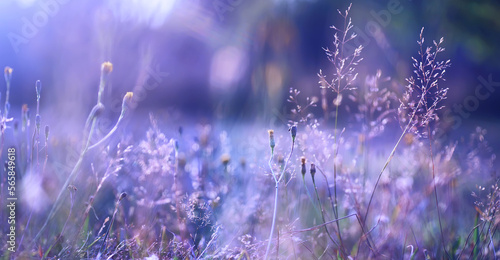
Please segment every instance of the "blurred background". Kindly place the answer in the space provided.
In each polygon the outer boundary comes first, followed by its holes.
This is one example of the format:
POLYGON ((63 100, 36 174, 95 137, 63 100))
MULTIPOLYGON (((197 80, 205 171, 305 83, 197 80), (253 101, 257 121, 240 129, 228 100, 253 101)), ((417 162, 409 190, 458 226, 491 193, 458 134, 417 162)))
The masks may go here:
MULTIPOLYGON (((41 116, 44 123, 63 132, 71 126, 82 125, 96 99, 101 62, 110 60, 114 66, 110 87, 106 90, 104 101, 110 115, 118 116, 123 95, 128 91, 135 91, 134 101, 137 113, 172 109, 193 120, 227 119, 234 122, 263 120, 267 122, 286 114, 286 100, 290 88, 300 89, 304 96, 320 96, 317 74, 321 68, 327 76, 333 71, 321 47, 332 47, 334 31, 330 25, 342 26, 343 22, 336 9, 345 10, 350 3, 343 1, 297 0, 113 0, 95 1, 67 0, 2 0, 0 4, 0 59, 0 65, 14 68, 11 94, 12 116, 19 117, 21 104, 27 103, 32 109, 35 105, 35 80, 42 80, 41 116)), ((476 123, 498 130, 500 91, 500 59, 500 19, 500 3, 496 1, 413 1, 409 0, 363 1, 354 0, 350 14, 358 37, 353 44, 366 46, 362 55, 364 59, 358 68, 360 85, 366 76, 375 74, 378 69, 394 80, 393 89, 400 96, 406 78, 412 74, 410 56, 417 56, 417 42, 421 27, 425 27, 424 35, 428 44, 444 36, 446 50, 440 58, 452 60, 452 67, 447 71, 446 86, 450 88, 449 97, 445 102, 457 127, 475 127, 476 123), (488 97, 476 102, 477 86, 484 82, 490 80, 493 91, 488 97), (468 103, 469 112, 463 114, 453 110, 454 105, 463 105, 468 103)), ((2 82, 0 89, 4 94, 6 85, 2 82)), ((323 113, 319 107, 313 112, 323 113)))

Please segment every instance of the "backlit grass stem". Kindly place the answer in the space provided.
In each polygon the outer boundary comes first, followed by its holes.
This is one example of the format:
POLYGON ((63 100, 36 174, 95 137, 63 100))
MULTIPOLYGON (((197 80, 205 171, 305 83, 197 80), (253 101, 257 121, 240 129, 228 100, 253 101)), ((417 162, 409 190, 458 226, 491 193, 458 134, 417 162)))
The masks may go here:
POLYGON ((274 155, 274 149, 275 145, 274 132, 273 130, 268 130, 270 143, 271 155, 269 161, 269 166, 272 175, 275 181, 275 190, 274 207, 273 212, 272 223, 269 237, 265 255, 264 259, 267 260, 269 253, 271 245, 273 234, 275 227, 276 218, 277 214, 278 197, 279 191, 279 184, 284 176, 285 171, 287 167, 289 161, 293 152, 295 141, 295 136, 293 136, 296 132, 292 134, 292 143, 290 153, 281 172, 279 173, 275 173, 272 163, 274 155))

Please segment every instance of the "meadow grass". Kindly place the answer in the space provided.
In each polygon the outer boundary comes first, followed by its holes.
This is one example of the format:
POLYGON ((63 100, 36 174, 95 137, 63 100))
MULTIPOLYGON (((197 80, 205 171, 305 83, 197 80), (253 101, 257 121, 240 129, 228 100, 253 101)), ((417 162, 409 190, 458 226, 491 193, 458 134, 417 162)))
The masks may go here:
MULTIPOLYGON (((435 130, 446 126, 440 119, 440 109, 449 92, 443 77, 451 61, 441 61, 438 55, 444 52, 442 38, 427 48, 421 29, 417 57, 411 59, 415 75, 408 77, 406 87, 378 72, 360 80, 355 68, 361 66, 363 45, 351 50, 344 47, 355 39, 349 6, 345 12, 338 11, 344 22, 340 29, 334 26, 333 49, 324 48, 333 75, 318 74, 322 109, 314 110, 319 98, 306 96, 304 105, 299 90, 290 90, 291 117, 288 127, 276 125, 266 133, 267 124, 238 125, 230 132, 222 122, 180 126, 181 120, 159 118, 152 112, 149 117, 149 129, 139 138, 131 138, 125 130, 131 128, 124 119, 133 117, 131 91, 124 95, 120 114, 112 128, 106 131, 97 129, 106 109, 104 95, 113 67, 109 61, 102 64, 96 103, 90 111, 81 134, 75 159, 67 169, 55 168, 65 155, 68 144, 57 143, 48 125, 43 128, 39 102, 43 94, 41 82, 34 83, 37 106, 32 129, 28 106, 21 107, 21 118, 11 118, 9 97, 12 68, 5 68, 6 95, 0 123, 2 146, 15 147, 20 200, 17 218, 18 238, 15 253, 8 250, 6 237, 1 236, 0 259, 367 259, 496 259, 499 237, 497 233, 500 192, 495 170, 495 155, 486 140, 486 131, 479 127, 469 135, 459 140, 437 138, 435 130), (334 97, 329 101, 326 90, 332 90, 334 97), (10 131, 15 138, 3 140, 10 131)), ((2 233, 7 231, 6 209, 1 209, 2 233)), ((2 199, 8 183, 1 179, 2 199)))

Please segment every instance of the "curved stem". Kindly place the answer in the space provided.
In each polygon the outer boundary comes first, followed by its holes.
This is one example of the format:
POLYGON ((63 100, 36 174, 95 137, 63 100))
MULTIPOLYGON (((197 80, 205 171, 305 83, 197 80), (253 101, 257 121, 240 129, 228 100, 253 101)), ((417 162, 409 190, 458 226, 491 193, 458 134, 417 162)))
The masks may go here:
MULTIPOLYGON (((324 210, 321 204, 321 203, 315 182, 314 177, 313 178, 313 183, 315 191, 316 197, 320 206, 321 211, 321 215, 323 223, 326 223, 326 220, 324 216, 324 210)), ((328 236, 334 245, 336 245, 342 253, 345 259, 346 253, 344 252, 344 248, 342 247, 337 243, 335 241, 332 237, 326 225, 325 224, 324 228, 328 236)), ((336 222, 337 224, 338 227, 338 222, 336 222)), ((340 231, 339 229, 339 233, 340 235, 340 231)), ((336 219, 338 218, 336 217, 335 217, 336 219)))
POLYGON ((413 113, 406 126, 390 154, 383 167, 378 177, 370 197, 369 203, 368 203, 365 215, 363 219, 363 222, 366 226, 366 222, 368 217, 369 211, 374 195, 375 192, 380 180, 383 173, 392 159, 394 155, 396 150, 402 139, 407 132, 418 108, 418 106, 417 105, 417 109, 415 109, 413 113))
POLYGON ((275 226, 276 217, 277 213, 278 195, 279 188, 278 183, 277 183, 275 187, 275 195, 274 206, 272 222, 271 231, 269 237, 267 246, 266 251, 265 258, 263 259, 267 260, 270 248, 274 230, 275 226))
POLYGON ((277 176, 273 169, 272 164, 272 160, 274 156, 274 149, 271 150, 271 156, 269 162, 269 166, 272 174, 275 181, 275 197, 273 214, 272 223, 270 234, 267 247, 266 250, 265 258, 263 259, 267 260, 269 252, 271 246, 272 238, 275 227, 276 218, 277 212, 278 196, 279 188, 279 184, 281 181, 284 175, 285 171, 294 149, 294 141, 292 141, 291 151, 285 164, 279 176, 277 176))

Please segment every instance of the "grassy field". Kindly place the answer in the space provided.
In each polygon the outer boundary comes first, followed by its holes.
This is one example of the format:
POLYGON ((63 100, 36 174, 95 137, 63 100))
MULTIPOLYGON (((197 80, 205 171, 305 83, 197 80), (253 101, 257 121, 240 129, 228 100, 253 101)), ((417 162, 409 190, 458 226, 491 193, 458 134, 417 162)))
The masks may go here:
POLYGON ((454 61, 442 59, 447 41, 439 36, 427 35, 424 29, 415 38, 415 56, 406 58, 415 71, 402 84, 379 70, 373 75, 362 75, 357 72, 363 65, 363 46, 354 46, 357 35, 353 33, 349 8, 338 12, 344 23, 333 26, 334 42, 324 50, 330 66, 318 72, 317 96, 306 97, 299 90, 290 89, 285 115, 269 120, 250 122, 189 119, 181 112, 133 110, 134 92, 128 92, 121 96, 120 114, 110 120, 107 113, 112 105, 103 101, 114 69, 111 62, 103 62, 98 86, 88 88, 98 97, 81 129, 75 136, 53 136, 53 126, 44 124, 44 117, 57 116, 40 114, 39 101, 52 99, 44 94, 41 81, 36 81, 33 95, 37 100, 37 107, 10 108, 9 95, 11 81, 16 75, 15 68, 5 68, 5 90, 2 94, 1 127, 1 158, 6 162, 1 177, 1 230, 0 259, 496 259, 500 236, 497 232, 500 195, 494 150, 488 143, 488 132, 479 126, 459 128, 463 131, 456 135, 456 122, 443 105, 443 101, 454 88, 446 83, 446 71, 454 61))

